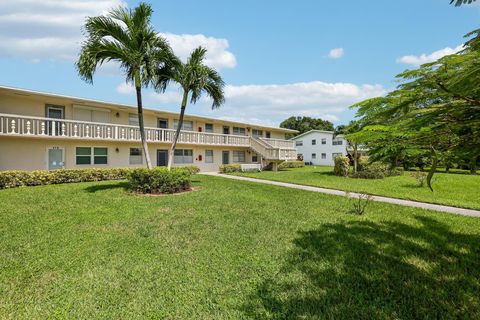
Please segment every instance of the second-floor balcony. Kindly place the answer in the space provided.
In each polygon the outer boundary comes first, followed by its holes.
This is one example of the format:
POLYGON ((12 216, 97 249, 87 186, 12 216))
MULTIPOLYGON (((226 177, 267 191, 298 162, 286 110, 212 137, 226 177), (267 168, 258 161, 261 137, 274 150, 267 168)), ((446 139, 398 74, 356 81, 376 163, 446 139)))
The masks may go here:
MULTIPOLYGON (((139 127, 135 126, 118 124, 90 122, 71 120, 24 116, 9 114, 0 114, 0 135, 5 136, 35 137, 40 138, 68 139, 114 141, 137 142, 141 140, 139 127)), ((233 146, 240 147, 251 147, 251 136, 246 136, 234 135, 188 131, 181 130, 178 143, 182 144, 205 145, 233 146)), ((172 143, 176 131, 172 129, 156 128, 147 127, 145 130, 146 140, 150 143, 172 143)), ((271 148, 276 149, 295 150, 295 146, 293 141, 277 139, 261 139, 271 148)))

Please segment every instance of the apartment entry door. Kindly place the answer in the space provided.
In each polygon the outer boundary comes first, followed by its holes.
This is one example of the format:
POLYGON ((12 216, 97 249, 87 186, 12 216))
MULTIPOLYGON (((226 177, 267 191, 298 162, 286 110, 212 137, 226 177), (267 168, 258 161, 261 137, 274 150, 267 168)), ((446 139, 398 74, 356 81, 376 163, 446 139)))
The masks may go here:
MULTIPOLYGON (((64 119, 64 108, 63 106, 59 106, 47 105, 46 108, 46 116, 47 118, 58 119, 64 119)), ((55 122, 55 126, 53 128, 52 125, 52 121, 48 121, 47 124, 47 133, 50 135, 60 135, 61 126, 61 122, 55 122)))
POLYGON ((159 150, 161 149, 157 150, 157 166, 167 166, 168 164, 168 150, 159 150))
POLYGON ((223 151, 222 154, 222 164, 229 164, 229 151, 223 151))
POLYGON ((65 168, 64 167, 64 149, 59 147, 51 147, 53 148, 48 148, 47 152, 48 170, 52 170, 65 168))

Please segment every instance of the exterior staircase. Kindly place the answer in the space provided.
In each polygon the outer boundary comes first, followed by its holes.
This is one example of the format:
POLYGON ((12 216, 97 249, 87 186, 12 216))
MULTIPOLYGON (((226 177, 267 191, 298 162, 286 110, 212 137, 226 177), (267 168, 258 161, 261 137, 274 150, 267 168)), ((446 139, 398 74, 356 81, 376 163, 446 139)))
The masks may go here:
POLYGON ((262 167, 265 160, 265 166, 270 165, 271 163, 273 171, 276 171, 278 166, 281 162, 288 161, 293 161, 297 159, 297 154, 294 141, 275 139, 269 139, 250 137, 250 149, 257 154, 262 157, 262 167))

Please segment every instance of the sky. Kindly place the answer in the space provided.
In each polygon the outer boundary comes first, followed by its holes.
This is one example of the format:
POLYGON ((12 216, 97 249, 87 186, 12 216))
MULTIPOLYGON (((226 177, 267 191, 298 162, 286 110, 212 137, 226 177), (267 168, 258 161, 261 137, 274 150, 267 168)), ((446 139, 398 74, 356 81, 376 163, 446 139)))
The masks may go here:
MULTIPOLYGON (((204 0, 150 1, 154 12, 152 22, 156 30, 167 39, 177 55, 184 60, 196 46, 204 46, 208 51, 206 63, 219 70, 226 84, 225 90, 226 102, 221 108, 212 111, 211 102, 207 98, 187 107, 187 113, 218 118, 277 126, 283 120, 291 116, 310 116, 330 120, 336 125, 348 123, 356 114, 349 106, 368 98, 383 95, 397 86, 395 75, 461 49, 465 33, 480 27, 480 4, 457 7, 449 5, 449 0, 344 0, 340 1, 320 0, 246 0, 238 1, 204 0)), ((135 94, 116 64, 110 63, 101 67, 95 75, 93 85, 81 80, 74 67, 83 39, 81 28, 87 16, 106 14, 110 8, 120 6, 135 7, 139 1, 118 0, 0 0, 0 85, 135 105, 135 94)), ((181 98, 179 87, 171 86, 166 93, 157 93, 150 89, 144 92, 144 105, 149 108, 178 112, 181 98)))

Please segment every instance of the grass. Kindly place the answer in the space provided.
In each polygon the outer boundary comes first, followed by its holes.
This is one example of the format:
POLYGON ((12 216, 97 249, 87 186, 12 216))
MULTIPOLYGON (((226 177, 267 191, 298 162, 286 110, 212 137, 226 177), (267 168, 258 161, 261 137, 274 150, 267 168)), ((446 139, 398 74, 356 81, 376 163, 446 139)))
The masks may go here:
POLYGON ((119 181, 57 185, 0 190, 0 319, 89 318, 246 319, 272 319, 367 318, 371 319, 476 318, 480 312, 480 219, 371 202, 364 216, 348 214, 351 204, 345 198, 215 177, 197 176, 195 184, 201 190, 179 195, 159 197, 131 196, 124 189, 125 183, 119 181))
POLYGON ((447 205, 475 209, 480 209, 480 176, 455 173, 435 173, 433 180, 433 184, 434 192, 430 191, 427 186, 419 187, 416 180, 409 175, 409 172, 405 172, 403 176, 388 177, 384 179, 358 179, 338 177, 333 174, 333 167, 321 166, 307 166, 303 168, 287 169, 276 172, 269 171, 255 172, 235 173, 235 175, 306 185, 322 187, 354 192, 362 192, 370 194, 447 205))

